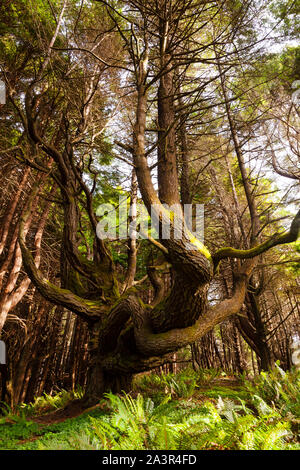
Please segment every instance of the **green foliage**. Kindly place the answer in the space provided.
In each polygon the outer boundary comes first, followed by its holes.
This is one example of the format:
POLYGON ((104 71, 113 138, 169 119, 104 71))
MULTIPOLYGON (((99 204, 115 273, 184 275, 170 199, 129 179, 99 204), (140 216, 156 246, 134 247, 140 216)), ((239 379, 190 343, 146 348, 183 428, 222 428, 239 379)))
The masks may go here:
POLYGON ((5 403, 1 403, 2 409, 1 409, 3 417, 1 418, 0 419, 0 426, 1 424, 12 423, 18 423, 21 425, 27 426, 28 423, 26 417, 26 413, 20 408, 15 411, 7 404, 5 403))
MULTIPOLYGON (((106 396, 110 399, 111 415, 104 419, 92 419, 92 430, 89 434, 89 446, 92 441, 95 448, 118 450, 133 449, 183 449, 208 450, 212 449, 227 450, 274 450, 299 448, 297 432, 291 413, 289 400, 294 400, 299 390, 297 383, 289 383, 290 376, 277 367, 276 371, 261 376, 256 385, 245 382, 244 392, 218 387, 210 392, 222 392, 223 399, 220 395, 216 403, 206 399, 199 407, 195 396, 196 385, 203 377, 203 371, 199 376, 192 370, 189 384, 193 384, 187 394, 186 381, 186 370, 176 376, 172 374, 159 376, 152 374, 139 378, 139 387, 144 386, 146 392, 153 389, 153 385, 158 389, 164 387, 165 399, 156 405, 154 401, 139 394, 135 399, 128 395, 121 397, 110 394, 106 396), (286 408, 276 407, 274 401, 269 399, 274 397, 274 393, 265 390, 264 385, 266 381, 278 390, 286 408), (248 399, 241 399, 241 394, 248 399), (284 414, 289 408, 289 415, 284 414), (95 438, 100 440, 97 445, 95 438)), ((81 441, 83 436, 78 436, 77 443, 81 441)))
POLYGON ((17 444, 20 440, 28 439, 33 434, 38 432, 39 428, 37 424, 31 421, 28 421, 24 412, 19 409, 17 413, 14 413, 10 407, 7 404, 5 408, 2 405, 2 417, 0 417, 0 449, 12 449, 16 448, 17 444))
POLYGON ((139 395, 134 399, 128 395, 121 397, 110 394, 108 396, 113 413, 107 418, 91 418, 92 427, 88 439, 81 434, 77 436, 75 445, 78 449, 80 441, 83 445, 91 446, 96 449, 113 450, 142 450, 179 449, 208 450, 212 449, 227 450, 237 449, 244 450, 277 450, 296 447, 288 443, 293 437, 289 422, 282 419, 279 413, 274 412, 261 398, 257 409, 251 411, 242 400, 237 404, 230 400, 224 400, 220 399, 216 405, 209 401, 204 402, 199 409, 186 409, 186 413, 179 419, 174 410, 174 403, 163 402, 156 407, 151 399, 139 395))
POLYGON ((246 381, 244 383, 245 388, 249 391, 249 393, 259 397, 268 404, 275 405, 283 416, 287 416, 289 414, 293 414, 296 418, 300 418, 300 372, 296 370, 286 372, 281 369, 276 362, 274 370, 267 372, 262 372, 254 379, 253 383, 246 381))
POLYGON ((19 405, 21 406, 19 408, 25 416, 40 415, 63 408, 70 402, 76 399, 82 398, 84 393, 83 388, 79 387, 74 391, 70 391, 62 390, 54 395, 52 395, 45 393, 41 396, 36 398, 33 403, 19 405))
POLYGON ((197 382, 199 386, 209 386, 223 374, 225 374, 219 369, 212 368, 208 369, 199 369, 199 371, 197 371, 197 382))
POLYGON ((153 401, 148 398, 144 398, 140 393, 135 400, 129 395, 121 397, 111 394, 107 394, 113 412, 107 421, 95 419, 91 418, 94 433, 98 438, 101 443, 101 449, 124 450, 167 449, 172 449, 176 448, 176 441, 184 424, 169 423, 166 416, 168 407, 166 406, 170 398, 169 396, 159 405, 155 407, 153 401))
POLYGON ((289 423, 281 421, 267 423, 259 417, 255 417, 242 401, 238 405, 229 400, 219 400, 217 406, 209 402, 204 403, 203 407, 206 413, 197 415, 193 417, 193 431, 189 433, 189 428, 182 441, 180 448, 185 448, 201 450, 231 450, 235 449, 244 450, 262 450, 279 449, 284 448, 287 444, 283 439, 290 436, 289 427, 289 423))
POLYGON ((75 418, 67 419, 66 421, 48 425, 39 425, 31 421, 27 421, 28 424, 25 428, 24 424, 15 423, 11 420, 4 426, 0 425, 0 449, 40 450, 52 449, 63 450, 73 450, 79 448, 89 450, 92 448, 88 445, 89 437, 90 417, 98 417, 106 415, 102 409, 99 408, 83 414, 75 418))
POLYGON ((281 20, 281 24, 277 26, 282 30, 284 35, 293 38, 293 37, 298 38, 299 34, 299 22, 298 17, 300 9, 300 0, 275 0, 269 3, 269 7, 275 21, 281 20))
POLYGON ((175 375, 171 373, 158 375, 154 373, 140 375, 135 379, 134 390, 149 393, 154 402, 161 397, 168 394, 173 398, 188 398, 192 396, 198 387, 207 387, 213 383, 220 375, 222 371, 215 369, 202 369, 196 372, 191 368, 189 367, 184 369, 175 375))

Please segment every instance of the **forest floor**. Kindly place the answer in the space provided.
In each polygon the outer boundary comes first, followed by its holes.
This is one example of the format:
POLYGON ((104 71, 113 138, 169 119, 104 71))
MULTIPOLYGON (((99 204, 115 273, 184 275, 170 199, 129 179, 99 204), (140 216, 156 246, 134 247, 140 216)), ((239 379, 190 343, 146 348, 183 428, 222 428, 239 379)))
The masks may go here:
POLYGON ((249 438, 253 444, 253 449, 266 447, 271 445, 276 448, 300 449, 299 437, 300 409, 292 416, 289 410, 287 417, 279 414, 275 408, 271 408, 262 400, 265 408, 264 415, 257 411, 252 402, 251 391, 237 379, 230 377, 213 377, 197 385, 187 377, 177 380, 175 376, 161 377, 152 375, 142 376, 129 398, 113 395, 106 397, 92 408, 84 409, 80 400, 71 399, 61 407, 59 402, 55 403, 55 409, 51 408, 51 400, 48 396, 48 407, 32 405, 29 414, 25 404, 23 412, 16 415, 9 413, 0 420, 0 450, 77 450, 114 449, 116 445, 126 449, 145 449, 142 438, 139 442, 139 430, 145 427, 145 421, 152 434, 156 434, 151 449, 177 448, 190 449, 198 448, 223 450, 247 448, 249 438), (135 420, 132 436, 130 436, 130 425, 114 429, 115 423, 126 418, 126 412, 131 413, 128 422, 135 420), (164 425, 170 441, 164 448, 159 436, 164 425), (205 433, 198 427, 205 410, 205 433), (179 445, 178 436, 184 430, 185 439, 179 445), (210 436, 212 432, 212 436, 203 441, 203 435, 210 436), (118 417, 114 422, 111 417, 114 415, 118 417), (226 407, 220 412, 220 406, 226 407), (225 440, 224 435, 230 436, 225 440))

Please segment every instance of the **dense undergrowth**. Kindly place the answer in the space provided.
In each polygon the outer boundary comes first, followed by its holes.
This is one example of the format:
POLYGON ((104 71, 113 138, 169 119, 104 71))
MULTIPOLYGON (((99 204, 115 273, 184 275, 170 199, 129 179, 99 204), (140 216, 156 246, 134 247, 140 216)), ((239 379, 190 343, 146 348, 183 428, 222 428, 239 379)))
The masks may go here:
POLYGON ((188 368, 176 375, 171 374, 165 375, 145 374, 136 377, 132 393, 120 395, 107 394, 97 407, 87 411, 76 417, 52 424, 39 424, 34 421, 35 417, 60 409, 73 400, 82 396, 82 390, 73 393, 62 391, 54 396, 45 395, 36 399, 34 403, 20 406, 13 414, 8 408, 4 416, 0 418, 0 449, 77 450, 175 450, 287 450, 300 449, 300 375, 298 371, 285 372, 277 365, 270 373, 262 373, 251 381, 242 376, 230 381, 223 372, 212 370, 196 372, 188 368))

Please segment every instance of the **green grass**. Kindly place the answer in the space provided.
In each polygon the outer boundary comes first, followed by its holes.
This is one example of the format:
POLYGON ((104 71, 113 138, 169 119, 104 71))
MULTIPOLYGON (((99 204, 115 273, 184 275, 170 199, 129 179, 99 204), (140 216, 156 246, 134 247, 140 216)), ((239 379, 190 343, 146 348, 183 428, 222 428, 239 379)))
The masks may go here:
POLYGON ((56 424, 41 425, 32 421, 34 415, 43 415, 45 411, 62 408, 78 395, 62 391, 55 397, 44 396, 32 404, 19 407, 17 414, 13 414, 8 410, 5 417, 0 418, 0 449, 39 450, 130 450, 147 449, 212 450, 267 450, 300 449, 300 405, 299 372, 294 371, 286 373, 277 366, 274 371, 267 374, 263 373, 252 382, 240 377, 236 382, 223 380, 224 376, 220 371, 202 371, 198 373, 191 370, 186 370, 175 376, 171 374, 160 376, 153 374, 140 375, 136 377, 132 395, 119 395, 107 394, 101 402, 99 406, 80 415, 56 424))

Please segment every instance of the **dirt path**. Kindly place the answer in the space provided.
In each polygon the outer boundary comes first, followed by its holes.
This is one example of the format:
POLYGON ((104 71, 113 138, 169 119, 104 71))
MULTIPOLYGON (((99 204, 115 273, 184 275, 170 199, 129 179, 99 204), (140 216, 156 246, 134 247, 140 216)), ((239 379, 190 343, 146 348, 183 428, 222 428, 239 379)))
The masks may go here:
MULTIPOLYGON (((30 420, 44 427, 51 426, 49 425, 63 422, 68 419, 74 418, 83 414, 91 411, 104 405, 96 405, 92 407, 88 408, 84 407, 82 403, 74 401, 69 404, 65 408, 53 411, 44 415, 30 418, 30 420)), ((18 446, 24 444, 28 442, 33 442, 42 436, 38 434, 26 439, 22 440, 18 442, 18 446)))

